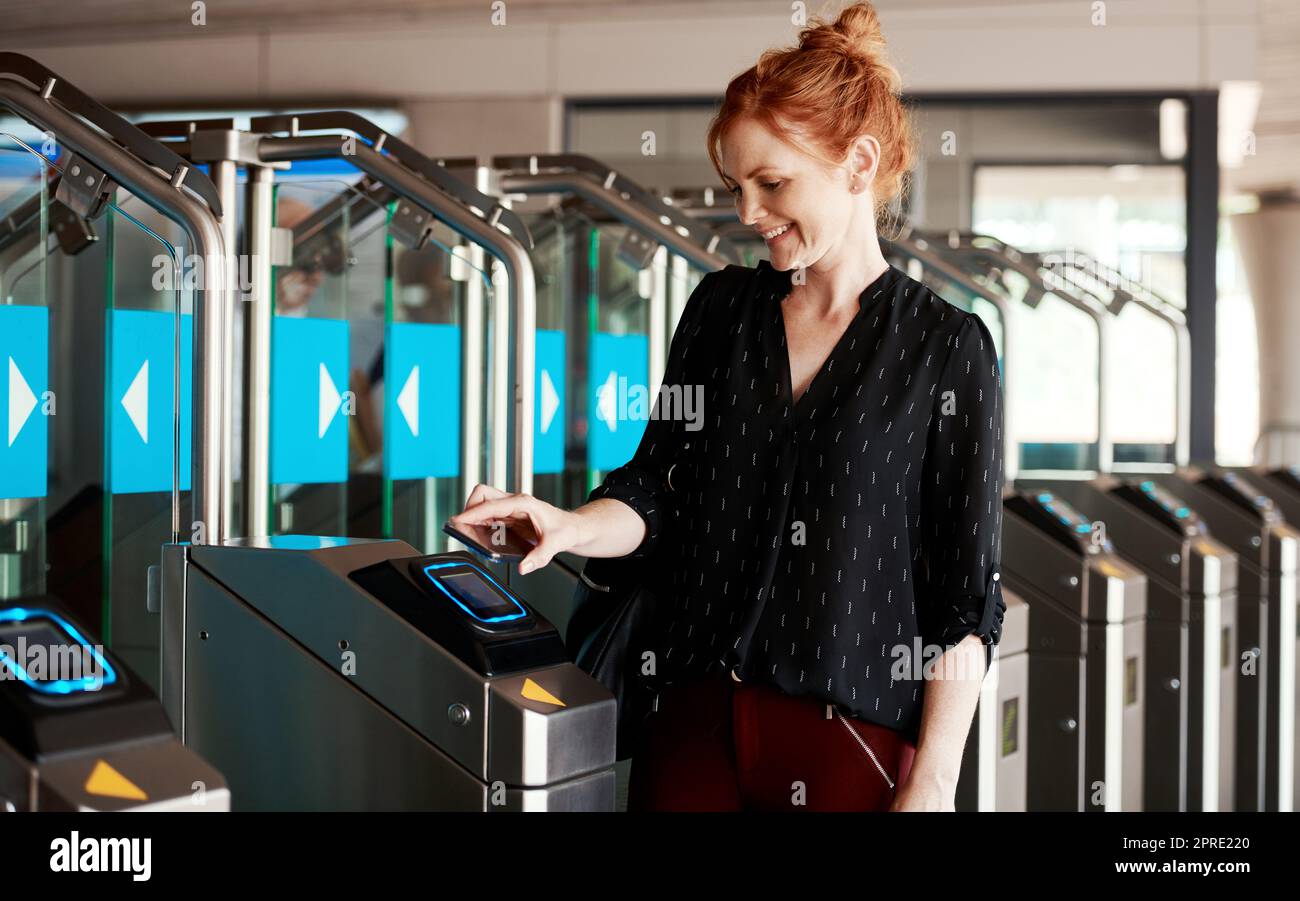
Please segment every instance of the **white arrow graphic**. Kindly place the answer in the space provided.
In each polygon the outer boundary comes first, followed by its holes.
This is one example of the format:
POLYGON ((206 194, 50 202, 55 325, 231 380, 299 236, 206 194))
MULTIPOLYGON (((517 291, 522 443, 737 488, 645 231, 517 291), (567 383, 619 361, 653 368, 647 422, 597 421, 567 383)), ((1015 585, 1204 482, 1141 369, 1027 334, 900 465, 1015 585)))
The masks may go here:
POLYGON ((606 381, 597 391, 597 418, 606 423, 612 433, 617 431, 617 412, 616 408, 617 376, 616 372, 611 371, 606 381))
POLYGON ((323 438, 339 408, 342 398, 340 393, 331 378, 323 362, 319 365, 319 407, 318 438, 323 438))
POLYGON ((9 356, 9 380, 8 401, 9 405, 8 428, 8 445, 11 447, 36 405, 36 398, 17 366, 13 358, 9 356))
POLYGON ((540 429, 543 434, 548 431, 559 405, 559 397, 548 371, 543 369, 541 373, 541 419, 540 429))
POLYGON ((412 369, 406 381, 397 398, 397 405, 405 420, 413 436, 419 437, 419 366, 415 365, 412 369))
POLYGON ((148 444, 148 360, 146 358, 120 401, 144 443, 148 444))

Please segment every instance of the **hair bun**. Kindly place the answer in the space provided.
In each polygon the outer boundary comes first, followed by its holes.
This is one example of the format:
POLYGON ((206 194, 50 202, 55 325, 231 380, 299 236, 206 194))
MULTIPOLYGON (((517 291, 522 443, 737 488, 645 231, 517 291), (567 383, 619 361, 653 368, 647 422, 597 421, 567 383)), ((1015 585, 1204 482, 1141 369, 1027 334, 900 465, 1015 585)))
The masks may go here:
POLYGON ((751 120, 812 159, 833 177, 842 177, 849 151, 865 133, 879 141, 881 158, 869 187, 878 222, 885 216, 894 200, 905 193, 917 155, 915 127, 901 92, 902 77, 887 55, 879 18, 872 3, 859 1, 844 8, 833 23, 813 18, 799 33, 796 45, 765 50, 754 65, 731 80, 705 138, 711 162, 724 183, 730 184, 722 163, 723 138, 738 121, 751 120))
POLYGON ((815 18, 799 35, 800 49, 807 51, 827 50, 841 53, 870 65, 884 63, 886 46, 878 15, 873 5, 863 0, 845 8, 833 24, 815 18))

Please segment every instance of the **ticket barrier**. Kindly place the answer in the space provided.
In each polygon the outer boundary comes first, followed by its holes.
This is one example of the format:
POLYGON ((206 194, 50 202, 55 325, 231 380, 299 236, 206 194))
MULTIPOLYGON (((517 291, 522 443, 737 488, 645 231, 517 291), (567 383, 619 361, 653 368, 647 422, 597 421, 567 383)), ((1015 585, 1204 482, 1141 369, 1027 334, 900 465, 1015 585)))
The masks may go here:
POLYGON ((1054 481, 1051 486, 1058 495, 1098 516, 1123 557, 1147 575, 1147 616, 1145 658, 1144 810, 1181 811, 1232 810, 1235 736, 1235 681, 1231 650, 1235 647, 1237 571, 1236 554, 1212 537, 1197 510, 1149 478, 1130 483, 1105 474, 1089 482, 1054 481))
POLYGON ((1143 776, 1143 680, 1147 581, 1141 572, 1118 556, 1109 540, 1095 535, 1092 522, 1049 491, 1017 491, 1004 498, 1003 539, 1003 573, 1008 585, 1021 595, 1029 607, 1028 672, 1034 694, 1027 715, 1027 808, 1031 810, 1112 811, 1141 809, 1143 776))
POLYGON ((572 664, 557 630, 468 553, 422 555, 404 542, 301 536, 278 536, 213 544, 164 546, 159 583, 162 620, 162 697, 185 743, 223 768, 239 809, 614 810, 616 701, 606 689, 572 664))
POLYGON ((1004 578, 1002 593, 1006 605, 1001 636, 990 671, 985 678, 964 753, 955 798, 956 809, 963 811, 1026 811, 1027 716, 1029 701, 1029 682, 1027 649, 1029 608, 1004 578))
POLYGON ((1238 641, 1231 660, 1237 682, 1235 807, 1239 810, 1292 811, 1294 798, 1296 630, 1297 555, 1300 550, 1300 531, 1287 523, 1273 501, 1256 482, 1230 470, 1185 467, 1173 473, 1153 474, 1148 477, 1192 504, 1217 538, 1238 555, 1238 641))
MULTIPOLYGON (((1260 488, 1272 499, 1287 522, 1293 526, 1300 525, 1300 465, 1262 466, 1236 470, 1242 475, 1257 482, 1260 488)), ((1296 757, 1294 773, 1300 773, 1300 716, 1293 715, 1293 746, 1296 757)), ((1292 810, 1300 810, 1300 776, 1293 775, 1292 790, 1292 810)), ((1296 702, 1300 705, 1300 656, 1296 668, 1296 702)), ((1300 655, 1300 614, 1297 614, 1297 654, 1300 655)))
POLYGON ((0 811, 228 811, 231 797, 222 775, 176 738, 161 703, 148 686, 74 619, 63 605, 43 596, 0 604, 0 811))

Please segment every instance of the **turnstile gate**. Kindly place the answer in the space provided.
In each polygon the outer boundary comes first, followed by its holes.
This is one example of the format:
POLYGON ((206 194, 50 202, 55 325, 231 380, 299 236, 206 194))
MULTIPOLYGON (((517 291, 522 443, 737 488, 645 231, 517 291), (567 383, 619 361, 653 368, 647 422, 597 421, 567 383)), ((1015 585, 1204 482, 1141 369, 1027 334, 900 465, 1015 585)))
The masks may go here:
POLYGON ((1090 482, 1055 481, 1051 487, 1068 501, 1098 516, 1121 555, 1147 575, 1147 603, 1144 738, 1144 810, 1232 810, 1235 736, 1235 678, 1226 650, 1235 646, 1237 569, 1235 553, 1212 537, 1194 508, 1148 478, 1130 483, 1105 474, 1090 482))
POLYGON ((78 623, 65 607, 49 598, 39 597, 0 604, 0 811, 227 811, 231 797, 221 774, 177 740, 161 704, 144 681, 78 623))
POLYGON ((1028 712, 1027 801, 1028 810, 1141 810, 1143 773, 1143 666, 1147 581, 1140 571, 1120 558, 1109 541, 1095 537, 1093 523, 1050 492, 1015 492, 1004 499, 1003 538, 1005 583, 1023 597, 1029 608, 1028 672, 1034 695, 1028 712))
POLYGON ((1232 661, 1237 682, 1236 808, 1240 810, 1292 810, 1294 790, 1294 740, 1296 650, 1297 556, 1300 551, 1300 530, 1286 523, 1272 499, 1255 484, 1234 471, 1188 467, 1171 474, 1154 474, 1149 477, 1188 500, 1206 521, 1216 538, 1237 553, 1239 570, 1238 605, 1239 642, 1232 661))
POLYGON ((223 769, 239 809, 613 810, 616 702, 606 689, 570 663, 558 632, 473 557, 462 552, 424 556, 403 542, 278 535, 203 546, 165 545, 161 573, 163 698, 184 741, 223 769))
POLYGON ((986 676, 963 757, 955 798, 956 809, 963 811, 1026 811, 1027 714, 1030 705, 1028 662, 1028 606, 1004 580, 1003 594, 1006 605, 1001 638, 996 651, 993 671, 986 676))
MULTIPOLYGON (((1254 481, 1274 502, 1288 523, 1292 527, 1300 526, 1300 465, 1281 466, 1257 466, 1238 470, 1241 474, 1254 481)), ((1300 769, 1300 717, 1293 714, 1292 734, 1293 756, 1292 797, 1292 810, 1300 810, 1300 778, 1295 775, 1300 769)), ((1300 614, 1298 614, 1296 641, 1297 646, 1296 687, 1296 703, 1300 705, 1300 614)))

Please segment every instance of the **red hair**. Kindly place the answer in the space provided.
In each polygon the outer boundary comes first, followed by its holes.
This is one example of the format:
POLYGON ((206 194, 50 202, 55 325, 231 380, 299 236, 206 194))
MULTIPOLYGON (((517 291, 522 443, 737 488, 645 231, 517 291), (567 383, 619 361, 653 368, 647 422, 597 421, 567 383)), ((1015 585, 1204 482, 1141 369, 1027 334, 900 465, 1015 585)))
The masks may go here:
POLYGON ((901 76, 886 55, 885 41, 875 9, 869 2, 858 2, 844 9, 832 25, 816 18, 799 33, 799 46, 765 51, 754 66, 732 79, 707 134, 708 155, 721 178, 721 138, 728 128, 741 118, 752 118, 802 152, 833 168, 847 155, 853 142, 865 132, 879 140, 881 152, 873 187, 877 218, 906 190, 916 155, 914 124, 901 99, 901 76))

